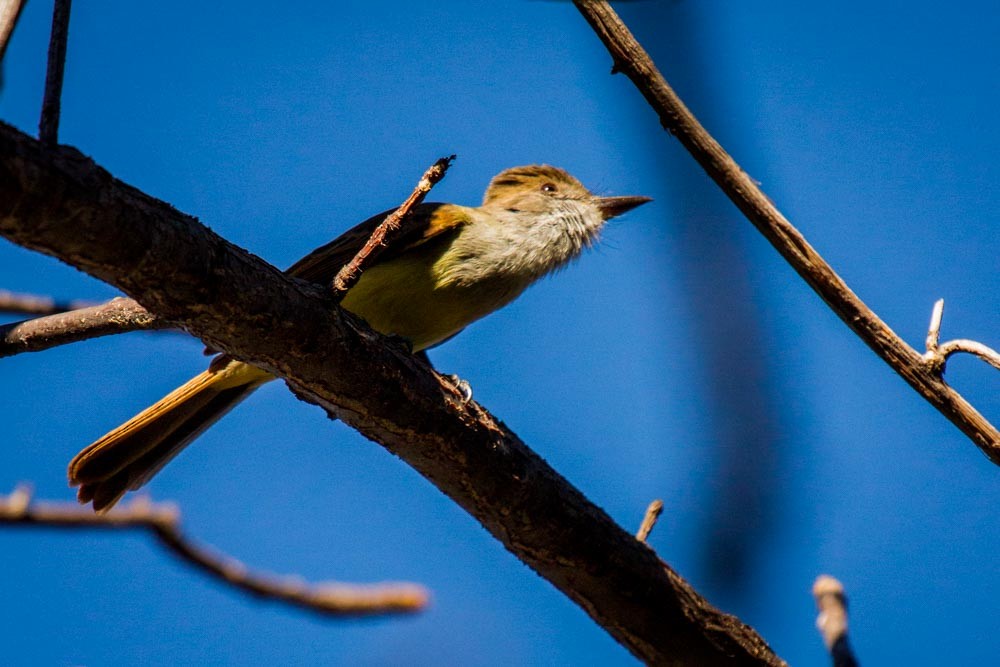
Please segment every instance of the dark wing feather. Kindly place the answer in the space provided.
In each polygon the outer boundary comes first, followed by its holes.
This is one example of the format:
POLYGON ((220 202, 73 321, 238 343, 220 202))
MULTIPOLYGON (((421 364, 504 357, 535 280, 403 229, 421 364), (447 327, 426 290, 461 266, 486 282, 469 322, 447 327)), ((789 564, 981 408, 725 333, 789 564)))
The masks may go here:
MULTIPOLYGON (((314 283, 329 285, 341 268, 349 262, 365 244, 378 225, 396 209, 390 209, 361 222, 329 243, 314 250, 299 260, 286 270, 286 274, 314 283)), ((403 228, 380 253, 375 262, 386 261, 421 243, 456 231, 470 220, 462 207, 444 203, 424 203, 413 208, 410 214, 403 222, 403 228)), ((230 357, 222 355, 213 361, 213 365, 228 363, 230 357)), ((218 350, 206 346, 204 352, 205 356, 217 354, 218 350)))
MULTIPOLYGON (((327 244, 316 249, 285 270, 287 274, 312 282, 324 284, 330 283, 342 267, 348 263, 366 243, 375 229, 395 208, 378 214, 364 221, 327 244)), ((376 258, 376 262, 386 261, 417 245, 450 231, 455 231, 469 219, 461 207, 438 203, 426 203, 415 207, 403 222, 402 228, 376 258)))

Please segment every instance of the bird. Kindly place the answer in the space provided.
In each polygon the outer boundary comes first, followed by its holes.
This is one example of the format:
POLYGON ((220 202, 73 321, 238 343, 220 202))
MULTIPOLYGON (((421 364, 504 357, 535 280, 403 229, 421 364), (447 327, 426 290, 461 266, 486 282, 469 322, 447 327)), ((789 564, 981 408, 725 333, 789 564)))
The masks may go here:
MULTIPOLYGON (((466 326, 515 300, 532 282, 566 265, 596 242, 605 222, 651 200, 641 196, 596 196, 564 169, 542 164, 508 168, 491 179, 480 207, 471 207, 447 203, 423 203, 412 209, 402 228, 343 297, 340 306, 365 320, 376 332, 405 340, 414 353, 420 354, 458 334, 466 326)), ((68 465, 68 476, 81 504, 91 503, 96 512, 106 512, 128 492, 141 488, 190 443, 264 383, 277 378, 264 370, 221 353, 198 375, 79 452, 68 465)), ((285 274, 307 281, 329 285, 340 269, 350 261, 392 209, 369 218, 293 264, 285 274)))

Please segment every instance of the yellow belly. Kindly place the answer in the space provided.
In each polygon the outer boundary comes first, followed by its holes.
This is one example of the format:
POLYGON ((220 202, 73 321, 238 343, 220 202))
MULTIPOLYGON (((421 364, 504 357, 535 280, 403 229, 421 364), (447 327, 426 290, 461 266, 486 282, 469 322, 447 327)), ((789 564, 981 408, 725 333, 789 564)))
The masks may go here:
POLYGON ((409 252, 390 261, 376 265, 364 271, 360 280, 348 293, 341 304, 344 308, 366 320, 370 326, 381 333, 399 336, 410 341, 416 352, 433 346, 453 336, 469 324, 511 301, 523 290, 519 287, 513 290, 497 281, 487 281, 471 286, 442 286, 435 275, 435 261, 440 261, 440 254, 436 257, 420 252, 409 252))

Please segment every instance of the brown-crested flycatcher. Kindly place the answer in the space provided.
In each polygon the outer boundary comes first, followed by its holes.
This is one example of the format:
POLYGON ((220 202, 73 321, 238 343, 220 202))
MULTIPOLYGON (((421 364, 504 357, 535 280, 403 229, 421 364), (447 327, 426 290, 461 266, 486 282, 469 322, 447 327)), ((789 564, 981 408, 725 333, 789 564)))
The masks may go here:
MULTIPOLYGON (((401 234, 375 259, 340 303, 345 309, 363 318, 377 331, 406 339, 416 353, 445 341, 476 320, 508 304, 536 280, 569 262, 594 241, 606 221, 650 200, 644 196, 600 197, 591 194, 579 181, 563 170, 543 164, 506 169, 491 180, 480 208, 427 202, 413 209, 401 234)), ((81 451, 69 464, 69 479, 82 503, 91 502, 98 512, 112 507, 127 491, 140 488, 188 444, 262 384, 275 378, 264 370, 222 355, 205 371, 81 451)), ((390 210, 367 220, 295 263, 286 273, 301 279, 329 285, 341 267, 351 260, 390 210)))

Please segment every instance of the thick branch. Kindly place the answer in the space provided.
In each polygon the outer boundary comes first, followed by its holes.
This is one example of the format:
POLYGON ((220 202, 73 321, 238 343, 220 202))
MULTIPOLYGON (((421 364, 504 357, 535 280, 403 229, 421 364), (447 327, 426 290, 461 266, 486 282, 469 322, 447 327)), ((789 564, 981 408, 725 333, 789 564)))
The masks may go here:
POLYGON ((417 612, 426 606, 427 592, 416 584, 384 584, 368 586, 328 583, 310 585, 295 577, 279 578, 252 572, 241 562, 191 542, 181 531, 179 513, 174 505, 152 503, 144 497, 100 515, 84 509, 73 503, 31 503, 30 492, 22 486, 9 496, 0 498, 0 525, 24 527, 41 527, 71 529, 145 530, 153 534, 171 552, 200 571, 254 596, 276 600, 322 614, 341 616, 365 616, 417 612))
POLYGON ((594 0, 573 0, 577 7, 608 49, 614 59, 614 69, 627 75, 658 114, 663 127, 677 138, 725 193, 811 287, 856 334, 919 393, 962 431, 996 464, 1000 465, 1000 432, 958 393, 944 382, 922 358, 920 354, 897 335, 856 295, 780 212, 756 184, 698 122, 658 71, 649 56, 606 2, 594 0))
POLYGON ((78 309, 0 326, 0 358, 26 352, 35 352, 66 344, 103 336, 138 330, 162 330, 173 326, 158 318, 133 300, 119 297, 104 304, 78 309))
POLYGON ((466 402, 418 359, 391 345, 336 306, 329 290, 289 278, 270 265, 223 240, 194 219, 118 181, 72 148, 44 151, 36 140, 0 123, 0 234, 20 245, 50 254, 122 289, 159 316, 184 327, 210 345, 283 377, 300 398, 316 403, 403 459, 471 514, 507 548, 571 598, 635 655, 652 664, 781 665, 759 635, 738 620, 714 609, 652 551, 622 529, 475 402, 466 402))

